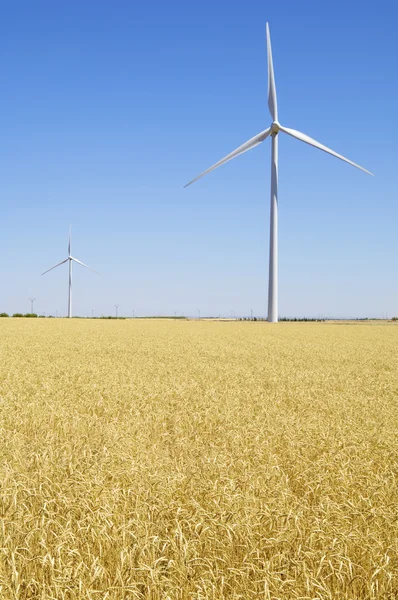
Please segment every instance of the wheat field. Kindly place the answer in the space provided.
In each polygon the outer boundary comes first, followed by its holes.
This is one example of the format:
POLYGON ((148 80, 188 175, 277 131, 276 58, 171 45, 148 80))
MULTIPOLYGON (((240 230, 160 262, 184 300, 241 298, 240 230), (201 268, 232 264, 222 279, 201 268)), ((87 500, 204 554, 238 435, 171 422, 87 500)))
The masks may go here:
POLYGON ((398 324, 264 323, 138 320, 123 321, 39 319, 2 319, 0 323, 0 388, 1 484, 0 599, 118 600, 327 599, 398 599, 398 324))

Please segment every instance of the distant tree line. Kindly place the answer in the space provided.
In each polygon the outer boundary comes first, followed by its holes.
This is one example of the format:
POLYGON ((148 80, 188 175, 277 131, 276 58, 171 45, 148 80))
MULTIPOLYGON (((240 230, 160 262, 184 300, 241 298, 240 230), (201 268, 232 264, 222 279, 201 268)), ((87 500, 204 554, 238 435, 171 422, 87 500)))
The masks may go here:
MULTIPOLYGON (((298 318, 280 317, 279 320, 281 322, 323 322, 327 319, 315 318, 306 318, 308 317, 298 318)), ((238 320, 242 321, 267 321, 267 317, 243 317, 238 320)))
MULTIPOLYGON (((56 318, 52 315, 48 315, 47 317, 44 315, 40 315, 33 313, 28 313, 24 314, 20 313, 15 313, 11 315, 8 314, 4 312, 0 313, 0 317, 27 318, 56 318)), ((112 316, 90 317, 73 316, 72 318, 77 319, 105 319, 122 320, 128 318, 122 316, 118 317, 112 316)), ((56 317, 59 318, 68 318, 66 317, 56 317)))
MULTIPOLYGON (((15 314, 11 315, 12 317, 17 318, 23 317, 24 318, 36 318, 39 316, 35 313, 28 313, 24 314, 20 313, 13 313, 15 314)), ((2 312, 1 314, 0 312, 0 317, 10 317, 10 315, 4 312, 2 312)))
POLYGON ((295 318, 284 317, 282 317, 278 320, 286 322, 325 322, 326 319, 322 318, 310 318, 306 317, 300 318, 293 317, 295 318))

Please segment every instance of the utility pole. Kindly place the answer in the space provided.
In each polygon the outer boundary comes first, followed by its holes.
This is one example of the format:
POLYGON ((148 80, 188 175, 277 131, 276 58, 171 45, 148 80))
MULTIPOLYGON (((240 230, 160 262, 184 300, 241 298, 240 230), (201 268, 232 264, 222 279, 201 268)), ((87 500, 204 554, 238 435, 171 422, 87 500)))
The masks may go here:
POLYGON ((116 319, 118 316, 118 309, 120 305, 118 304, 116 304, 114 305, 116 313, 116 319))
POLYGON ((31 313, 32 315, 34 311, 34 307, 33 306, 36 299, 37 298, 31 297, 29 299, 31 303, 31 313))

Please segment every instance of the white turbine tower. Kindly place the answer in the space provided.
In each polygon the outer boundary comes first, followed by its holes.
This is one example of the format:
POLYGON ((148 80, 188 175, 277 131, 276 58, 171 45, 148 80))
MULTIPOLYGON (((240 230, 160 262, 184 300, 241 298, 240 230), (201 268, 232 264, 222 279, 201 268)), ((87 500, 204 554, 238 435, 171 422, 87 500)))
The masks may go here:
POLYGON ((278 322, 278 136, 279 132, 283 132, 295 138, 334 156, 372 175, 370 172, 308 136, 296 130, 282 126, 278 120, 277 100, 272 57, 271 43, 268 22, 266 28, 268 65, 268 104, 272 119, 271 126, 259 133, 188 183, 185 187, 190 185, 206 174, 260 144, 270 135, 272 142, 271 165, 271 195, 270 218, 270 241, 269 264, 268 311, 268 322, 278 322))
POLYGON ((73 261, 94 272, 98 273, 92 269, 82 262, 71 255, 71 229, 69 233, 68 253, 68 257, 64 260, 49 269, 41 274, 43 275, 54 269, 59 266, 69 261, 69 276, 68 297, 68 317, 71 318, 72 316, 72 263, 73 261))

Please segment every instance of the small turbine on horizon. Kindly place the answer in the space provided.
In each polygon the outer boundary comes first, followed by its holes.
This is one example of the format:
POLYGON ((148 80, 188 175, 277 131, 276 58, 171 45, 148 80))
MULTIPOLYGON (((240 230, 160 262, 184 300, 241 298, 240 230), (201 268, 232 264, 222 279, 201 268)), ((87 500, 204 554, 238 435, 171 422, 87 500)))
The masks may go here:
POLYGON ((269 27, 267 22, 266 28, 268 67, 268 105, 272 119, 270 127, 259 133, 185 185, 187 187, 211 171, 262 143, 267 137, 271 135, 272 143, 271 166, 271 192, 269 270, 268 305, 268 322, 278 322, 278 134, 282 132, 334 156, 371 175, 374 175, 362 167, 299 131, 282 126, 278 120, 277 102, 269 27))
POLYGON ((29 297, 29 301, 31 302, 31 314, 35 313, 34 312, 34 307, 33 309, 34 303, 36 300, 36 298, 34 297, 29 297))
POLYGON ((75 258, 71 255, 71 228, 69 232, 68 253, 68 257, 64 260, 49 269, 40 275, 43 275, 54 269, 59 266, 69 261, 69 275, 68 298, 68 317, 71 318, 72 316, 72 263, 73 261, 77 263, 91 271, 98 274, 98 273, 79 260, 75 258))

